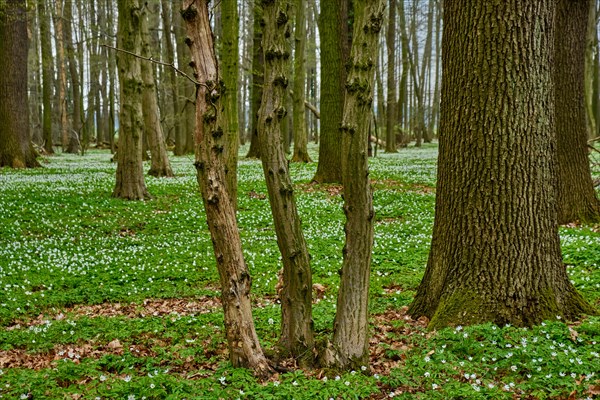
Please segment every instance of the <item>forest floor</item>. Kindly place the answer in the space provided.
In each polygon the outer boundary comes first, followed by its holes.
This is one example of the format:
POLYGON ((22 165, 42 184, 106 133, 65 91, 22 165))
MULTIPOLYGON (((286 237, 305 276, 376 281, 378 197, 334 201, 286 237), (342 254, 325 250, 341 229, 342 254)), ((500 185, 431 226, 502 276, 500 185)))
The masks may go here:
MULTIPOLYGON (((153 199, 146 202, 126 202, 111 198, 116 167, 107 151, 93 150, 84 156, 60 154, 44 159, 42 169, 0 172, 0 398, 13 399, 373 399, 393 398, 448 399, 588 399, 600 395, 600 317, 571 322, 557 319, 529 329, 488 324, 429 332, 425 320, 415 321, 405 314, 425 269, 433 222, 437 145, 429 144, 419 148, 410 147, 395 154, 381 154, 370 160, 376 221, 370 300, 371 324, 370 369, 340 373, 321 369, 275 374, 266 382, 257 381, 248 370, 232 368, 228 362, 219 297, 218 278, 191 156, 171 158, 177 177, 170 179, 145 178, 153 199)), ((343 216, 340 186, 309 184, 317 164, 293 164, 289 167, 296 186, 297 203, 311 255, 315 295, 313 314, 318 341, 331 337, 343 243, 343 216)), ((275 291, 280 263, 260 162, 241 158, 239 169, 239 223, 246 260, 253 276, 254 317, 259 337, 267 352, 276 344, 281 317, 275 291)), ((563 255, 572 281, 585 298, 600 308, 600 224, 574 224, 560 228, 563 255)), ((294 370, 293 359, 286 364, 294 370)))

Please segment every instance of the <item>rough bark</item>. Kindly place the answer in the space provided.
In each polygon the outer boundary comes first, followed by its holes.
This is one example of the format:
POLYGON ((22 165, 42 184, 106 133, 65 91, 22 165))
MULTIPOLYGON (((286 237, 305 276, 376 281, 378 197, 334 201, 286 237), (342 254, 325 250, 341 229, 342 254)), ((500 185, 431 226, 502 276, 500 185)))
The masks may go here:
MULTIPOLYGON (((149 199, 150 195, 145 186, 142 157, 142 136, 144 124, 143 122, 142 99, 143 83, 141 73, 141 62, 139 58, 120 52, 117 56, 117 63, 120 93, 119 134, 117 157, 116 184, 112 194, 114 197, 131 200, 142 200, 149 199)), ((139 0, 124 0, 118 2, 118 19, 117 42, 119 48, 135 54, 140 54, 142 48, 141 27, 140 27, 142 16, 139 0)))
POLYGON ((226 143, 225 147, 226 173, 226 180, 228 188, 233 204, 234 209, 237 209, 237 169, 239 144, 237 96, 238 96, 238 56, 239 22, 237 8, 237 2, 231 1, 226 1, 221 3, 222 43, 222 50, 223 80, 225 87, 223 97, 225 120, 225 135, 226 143))
POLYGON ((486 322, 527 326, 560 316, 568 320, 592 310, 570 283, 561 255, 556 212, 554 94, 552 74, 555 0, 528 2, 510 0, 506 2, 446 0, 444 4, 444 31, 442 41, 442 94, 435 218, 431 250, 425 274, 409 311, 414 318, 425 316, 430 318, 430 328, 486 322))
POLYGON ((294 57, 294 72, 293 93, 292 97, 293 101, 293 133, 294 147, 291 162, 303 162, 307 163, 312 161, 307 150, 308 139, 305 116, 305 109, 304 105, 306 94, 306 88, 305 84, 306 78, 306 56, 305 52, 307 36, 306 21, 306 4, 305 0, 295 0, 295 21, 294 36, 295 40, 294 57))
POLYGON ((218 75, 218 68, 208 14, 208 2, 204 0, 184 0, 182 15, 186 23, 188 37, 186 41, 192 53, 192 63, 198 83, 196 99, 196 124, 195 137, 197 178, 202 196, 220 278, 222 302, 224 311, 225 328, 228 344, 230 360, 234 367, 248 367, 261 376, 268 375, 270 369, 257 337, 252 316, 250 296, 251 278, 242 253, 241 241, 233 207, 225 183, 225 161, 223 155, 224 139, 221 91, 222 87, 218 75))
MULTIPOLYGON (((156 87, 152 64, 147 61, 141 61, 141 65, 142 83, 142 105, 144 125, 151 157, 151 167, 147 174, 157 177, 173 177, 174 175, 169 160, 166 149, 166 145, 160 119, 156 87)), ((142 41, 142 56, 149 58, 153 56, 152 48, 147 16, 148 8, 145 6, 140 17, 140 26, 142 41)))
POLYGON ((386 43, 388 59, 387 64, 387 100, 386 139, 385 153, 390 153, 397 152, 396 135, 395 126, 397 122, 397 96, 395 72, 396 66, 396 31, 396 0, 389 0, 389 16, 386 43))
POLYGON ((27 84, 27 68, 28 46, 26 4, 25 0, 6 0, 0 4, 0 76, 0 167, 24 168, 39 167, 30 139, 29 116, 27 84))
POLYGON ((557 204, 558 208, 558 222, 562 224, 579 220, 588 221, 596 221, 600 219, 600 202, 596 196, 591 176, 587 145, 588 129, 585 103, 584 72, 587 37, 587 21, 589 20, 590 0, 559 0, 556 18, 555 51, 555 104, 558 168, 557 204))
POLYGON ((282 0, 263 0, 264 26, 262 43, 265 56, 265 83, 259 116, 258 132, 261 156, 277 238, 278 246, 282 256, 283 268, 283 287, 280 294, 282 310, 282 331, 280 344, 303 365, 312 364, 314 342, 312 326, 312 279, 309 255, 296 206, 293 187, 289 173, 281 136, 281 123, 286 114, 285 101, 288 82, 288 60, 290 55, 286 38, 289 34, 288 5, 282 0))
POLYGON ((348 55, 348 0, 330 0, 321 2, 321 12, 319 18, 319 27, 321 43, 321 99, 320 103, 321 119, 321 127, 319 147, 319 158, 316 172, 313 181, 319 183, 341 183, 341 138, 340 127, 343 113, 346 73, 345 62, 348 55))
POLYGON ((353 40, 350 57, 341 130, 342 134, 342 181, 344 188, 344 211, 346 218, 340 289, 338 293, 334 330, 332 352, 325 361, 340 368, 358 370, 369 363, 369 340, 368 313, 371 260, 374 230, 374 216, 373 199, 368 170, 368 140, 373 98, 375 60, 378 53, 379 34, 384 20, 385 0, 355 0, 354 5, 354 23, 353 40))

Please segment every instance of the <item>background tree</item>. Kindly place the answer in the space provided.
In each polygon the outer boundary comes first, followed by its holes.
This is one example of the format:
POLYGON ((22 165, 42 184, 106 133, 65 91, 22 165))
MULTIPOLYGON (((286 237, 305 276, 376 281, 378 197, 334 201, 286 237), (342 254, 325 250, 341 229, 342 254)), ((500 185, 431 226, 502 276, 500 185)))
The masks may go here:
MULTIPOLYGON (((142 81, 143 83, 141 96, 144 126, 151 155, 151 167, 147 174, 158 177, 170 177, 174 176, 166 150, 166 145, 161 124, 157 97, 157 93, 152 63, 144 60, 140 64, 142 81)), ((148 23, 148 12, 150 12, 147 5, 143 7, 139 25, 142 42, 142 49, 141 56, 148 58, 153 57, 153 50, 148 23)))
POLYGON ((283 287, 280 295, 282 311, 282 331, 280 344, 295 357, 299 359, 301 366, 312 363, 314 342, 312 327, 312 278, 309 255, 295 202, 293 186, 289 173, 287 160, 282 141, 282 119, 286 116, 285 100, 287 95, 288 77, 288 61, 290 53, 286 38, 290 35, 289 16, 289 4, 283 0, 262 0, 264 21, 262 45, 265 57, 264 88, 259 116, 258 131, 262 164, 267 186, 276 233, 278 246, 281 253, 283 265, 283 287))
POLYGON ((585 105, 584 71, 589 15, 591 9, 589 0, 579 0, 573 1, 559 0, 556 18, 555 47, 555 104, 558 168, 557 204, 558 208, 558 221, 562 224, 582 219, 591 221, 600 219, 600 203, 594 190, 588 156, 588 124, 585 105))
POLYGON ((368 169, 368 141, 373 99, 375 62, 378 52, 379 35, 384 19, 385 0, 354 0, 354 28, 347 81, 341 130, 342 134, 342 182, 344 186, 344 212, 346 216, 345 233, 346 233, 340 286, 338 294, 334 330, 332 352, 326 356, 326 362, 345 369, 358 369, 369 364, 369 346, 368 307, 371 259, 374 230, 374 216, 373 201, 368 169))
POLYGON ((73 34, 73 4, 72 0, 64 0, 63 7, 62 23, 63 29, 63 37, 65 46, 67 63, 69 72, 73 111, 73 115, 68 137, 68 144, 66 148, 66 153, 77 153, 81 150, 80 137, 83 119, 82 115, 81 82, 76 57, 73 34))
POLYGON ((246 158, 260 158, 260 147, 258 139, 258 114, 261 103, 264 78, 263 76, 264 70, 264 61, 262 45, 262 34, 263 14, 262 8, 260 1, 256 0, 254 5, 253 14, 254 28, 253 32, 252 63, 252 82, 250 99, 251 103, 250 120, 250 146, 246 158))
POLYGON ((502 2, 445 0, 444 4, 443 73, 440 138, 435 218, 431 250, 425 274, 409 311, 413 318, 424 316, 430 318, 430 327, 437 328, 453 324, 471 324, 489 321, 499 324, 530 325, 559 315, 571 319, 592 310, 571 284, 562 261, 558 231, 554 189, 555 159, 554 90, 552 79, 555 1, 524 2, 513 0, 502 2))
POLYGON ((385 152, 397 152, 396 137, 395 126, 397 122, 397 114, 396 110, 397 106, 397 86, 395 76, 396 63, 395 59, 396 41, 396 0, 389 0, 389 12, 387 36, 386 41, 388 61, 387 68, 387 84, 386 135, 385 139, 386 143, 385 152))
POLYGON ((349 50, 348 43, 348 0, 331 0, 320 2, 321 12, 319 16, 319 25, 321 44, 321 127, 319 147, 319 161, 313 181, 320 183, 341 183, 341 134, 339 130, 341 124, 343 111, 346 76, 345 61, 348 57, 349 50))
MULTIPOLYGON (((119 136, 117 157, 116 183, 113 193, 113 197, 131 200, 144 200, 150 197, 145 185, 142 158, 142 134, 144 125, 142 107, 142 99, 143 83, 141 73, 141 59, 119 51, 117 62, 120 93, 119 136)), ((117 40, 118 48, 134 54, 140 54, 142 49, 141 25, 142 21, 142 10, 138 0, 124 0, 118 2, 118 21, 117 40)))
POLYGON ((0 55, 0 107, 0 167, 7 166, 15 168, 39 167, 30 139, 28 98, 27 91, 27 67, 28 45, 26 5, 25 0, 5 0, 0 3, 0 55))
POLYGON ((222 61, 223 79, 225 86, 225 90, 223 94, 224 112, 226 122, 225 127, 226 144, 225 149, 226 171, 226 175, 228 190, 233 201, 234 208, 237 209, 237 169, 239 142, 238 111, 238 102, 237 98, 238 94, 238 77, 239 21, 237 7, 237 2, 231 1, 226 1, 221 3, 222 39, 222 61))
POLYGON ((312 162, 307 150, 308 138, 305 117, 305 93, 306 89, 305 85, 306 77, 306 54, 305 54, 307 35, 306 22, 306 4, 305 0, 295 0, 295 24, 294 35, 295 39, 294 56, 294 66, 293 97, 293 128, 294 148, 291 162, 312 162))
POLYGON ((52 131, 52 91, 53 81, 52 76, 53 72, 52 51, 50 29, 50 20, 46 5, 46 0, 38 0, 38 13, 40 20, 41 51, 42 65, 42 97, 43 107, 42 130, 42 135, 44 142, 44 150, 49 154, 54 154, 52 131))
POLYGON ((187 42, 192 54, 192 60, 204 60, 200 63, 192 62, 196 78, 199 82, 196 86, 196 129, 195 133, 197 178, 202 196, 221 283, 221 295, 230 360, 234 367, 247 367, 253 370, 259 375, 266 375, 270 369, 259 342, 252 318, 250 295, 251 278, 242 251, 240 237, 232 202, 226 187, 225 162, 222 149, 225 144, 222 109, 222 87, 219 81, 217 61, 215 56, 213 39, 208 16, 208 2, 204 0, 184 0, 182 15, 186 23, 188 38, 187 42))

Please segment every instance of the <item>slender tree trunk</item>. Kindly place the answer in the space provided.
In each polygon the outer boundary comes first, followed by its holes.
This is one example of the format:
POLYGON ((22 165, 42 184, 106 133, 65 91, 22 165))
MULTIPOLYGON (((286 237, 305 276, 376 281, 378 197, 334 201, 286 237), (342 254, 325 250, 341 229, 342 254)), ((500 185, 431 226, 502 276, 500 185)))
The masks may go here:
POLYGON ((321 44, 321 128, 319 148, 319 161, 313 181, 319 183, 341 183, 342 179, 341 172, 341 136, 340 129, 343 112, 346 72, 345 63, 348 56, 348 0, 329 0, 321 2, 321 13, 319 17, 319 24, 321 44))
POLYGON ((249 149, 246 158, 260 158, 260 147, 258 139, 258 114, 261 104, 264 79, 263 75, 264 71, 262 41, 262 29, 261 25, 263 16, 262 6, 259 4, 261 0, 256 0, 254 6, 253 14, 254 16, 252 74, 251 100, 250 131, 251 133, 249 149))
POLYGON ((431 75, 430 69, 431 63, 432 53, 433 31, 434 1, 429 1, 428 8, 426 40, 423 51, 423 57, 421 66, 420 83, 419 85, 421 89, 422 96, 420 108, 420 112, 423 134, 423 138, 426 143, 430 143, 432 140, 432 133, 430 130, 430 124, 426 124, 425 113, 425 107, 429 100, 426 101, 426 97, 429 98, 429 90, 425 90, 427 77, 431 75))
POLYGON ((399 87, 398 118, 401 134, 401 145, 405 145, 409 143, 410 139, 410 133, 406 134, 410 126, 407 113, 405 111, 408 107, 408 78, 411 62, 410 63, 409 46, 409 39, 408 35, 405 8, 404 2, 400 2, 398 5, 399 23, 400 34, 402 49, 402 69, 399 87))
POLYGON ((571 285, 562 260, 558 232, 554 185, 556 161, 555 155, 554 92, 552 76, 555 0, 540 0, 535 2, 478 0, 444 0, 441 121, 435 218, 431 250, 425 274, 409 311, 413 318, 424 316, 430 318, 429 327, 436 328, 457 324, 467 325, 488 321, 501 325, 527 326, 560 316, 568 320, 593 310, 571 285))
POLYGON ((389 17, 386 43, 388 59, 387 66, 387 108, 386 131, 386 140, 385 153, 392 153, 397 152, 396 135, 395 127, 397 120, 397 96, 395 72, 395 66, 396 62, 395 58, 396 41, 396 0, 389 0, 389 17))
MULTIPOLYGON (((163 36, 165 47, 166 59, 168 63, 175 64, 175 50, 172 37, 172 20, 171 13, 172 13, 171 0, 162 0, 161 3, 162 12, 161 13, 164 32, 163 36)), ((169 75, 170 81, 170 85, 169 89, 171 93, 172 108, 173 112, 172 116, 173 122, 173 135, 175 143, 182 135, 182 124, 179 115, 181 108, 179 96, 179 83, 176 74, 173 70, 170 69, 165 72, 169 75)))
MULTIPOLYGON (((142 139, 143 125, 142 98, 143 84, 141 72, 141 62, 139 58, 123 53, 118 53, 117 60, 120 92, 119 137, 117 156, 116 184, 113 193, 113 197, 131 200, 143 200, 151 198, 145 186, 142 159, 142 139)), ((117 47, 135 54, 140 54, 142 49, 142 41, 140 24, 142 23, 142 11, 139 0, 123 0, 118 2, 118 18, 117 47)))
POLYGON ((555 88, 556 133, 557 137, 558 172, 557 200, 558 210, 558 221, 562 224, 578 220, 591 221, 600 220, 600 203, 596 196, 591 174, 587 148, 588 130, 585 100, 585 73, 587 34, 587 26, 585 22, 589 21, 590 0, 559 0, 556 18, 555 51, 556 51, 554 76, 555 88))
POLYGON ((287 94, 289 49, 286 38, 286 32, 289 28, 287 20, 289 16, 287 2, 280 0, 263 0, 264 26, 262 43, 265 56, 265 83, 259 116, 258 130, 261 156, 278 243, 283 263, 283 288, 281 293, 282 325, 281 345, 303 365, 312 365, 314 341, 312 327, 312 280, 309 255, 305 239, 303 235, 294 197, 293 185, 290 178, 281 136, 281 121, 286 116, 285 99, 287 94))
POLYGON ((72 0, 65 0, 64 5, 63 32, 69 71, 69 75, 71 79, 71 85, 73 109, 73 115, 71 129, 69 133, 68 145, 66 149, 67 153, 77 154, 80 150, 80 139, 83 118, 81 108, 81 89, 80 78, 77 66, 72 30, 73 18, 73 7, 72 0))
MULTIPOLYGON (((151 155, 151 167, 147 174, 157 177, 174 177, 166 150, 166 145, 160 120, 156 86, 154 82, 153 65, 147 61, 141 61, 141 72, 143 84, 142 89, 142 104, 144 127, 147 136, 148 144, 151 155)), ((142 56, 149 58, 153 56, 147 13, 149 8, 144 5, 142 14, 140 16, 140 23, 139 27, 142 40, 142 56)))
POLYGON ((24 168, 39 167, 30 138, 28 101, 27 94, 27 68, 28 46, 26 4, 25 0, 6 0, 0 4, 0 75, 0 167, 24 168))
POLYGON ((342 124, 342 174, 344 189, 344 204, 346 241, 344 246, 340 288, 338 293, 333 340, 333 353, 327 362, 344 369, 352 369, 356 370, 369 364, 369 342, 368 311, 371 259, 374 230, 374 217, 373 200, 368 171, 368 152, 367 148, 373 98, 374 74, 374 60, 378 53, 379 35, 384 19, 385 0, 354 0, 354 23, 353 40, 350 57, 342 124))
POLYGON ((69 127, 67 109, 67 99, 66 92, 67 88, 66 67, 66 63, 64 51, 64 35, 63 0, 56 0, 56 14, 54 20, 57 54, 57 63, 58 75, 57 84, 58 88, 57 92, 59 105, 60 121, 61 143, 62 151, 66 153, 69 141, 69 127))
POLYGON ((237 106, 238 86, 237 88, 239 71, 238 66, 239 48, 238 44, 239 36, 239 21, 237 9, 237 2, 231 1, 226 1, 221 3, 222 41, 222 61, 223 79, 225 86, 225 90, 223 94, 223 98, 225 118, 226 122, 225 126, 226 146, 225 144, 226 176, 227 187, 232 199, 234 209, 237 209, 237 170, 239 141, 238 110, 237 106))
POLYGON ((187 43, 190 47, 193 60, 204 60, 200 63, 192 62, 198 80, 196 102, 196 162, 197 178, 201 191, 221 283, 221 290, 230 360, 234 367, 249 367, 258 375, 265 376, 270 372, 270 368, 260 346, 252 317, 250 294, 251 278, 243 256, 240 237, 233 206, 225 182, 225 161, 222 150, 225 143, 223 128, 224 120, 221 112, 222 102, 221 93, 222 87, 219 83, 217 60, 214 52, 213 39, 208 16, 208 3, 204 0, 184 0, 182 15, 186 23, 188 35, 187 43))
POLYGON ((52 56, 52 51, 50 31, 50 21, 46 6, 46 0, 38 0, 38 10, 40 21, 41 49, 42 65, 42 91, 43 107, 42 130, 42 134, 44 142, 44 150, 49 154, 54 154, 52 132, 52 71, 53 67, 52 56))
MULTIPOLYGON (((195 89, 193 84, 186 80, 180 81, 179 89, 180 96, 183 100, 181 106, 178 117, 185 123, 182 126, 182 134, 180 138, 176 138, 175 151, 175 155, 190 154, 194 152, 195 114, 194 97, 195 99, 195 89)), ((193 72, 189 65, 182 60, 189 60, 189 54, 185 44, 186 33, 184 25, 180 23, 179 13, 173 12, 173 25, 176 27, 175 32, 177 47, 177 56, 180 68, 186 72, 193 72)), ((178 4, 181 5, 183 0, 178 0, 178 4)))

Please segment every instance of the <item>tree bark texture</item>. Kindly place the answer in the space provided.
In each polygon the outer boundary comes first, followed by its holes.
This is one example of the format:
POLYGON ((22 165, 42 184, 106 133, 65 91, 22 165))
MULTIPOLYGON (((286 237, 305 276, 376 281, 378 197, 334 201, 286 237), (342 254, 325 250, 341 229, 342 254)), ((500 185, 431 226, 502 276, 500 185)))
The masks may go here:
POLYGON ((202 196, 212 240, 221 286, 221 293, 230 360, 234 367, 248 367, 258 375, 264 376, 270 372, 270 368, 264 355, 257 336, 252 316, 250 296, 251 278, 243 256, 240 237, 233 206, 226 187, 225 162, 223 151, 225 144, 222 109, 221 85, 208 14, 208 2, 204 0, 184 0, 182 14, 185 21, 188 35, 186 42, 190 48, 195 76, 199 83, 196 88, 196 119, 195 142, 197 178, 202 196))
POLYGON ((555 104, 558 168, 558 184, 557 188, 558 222, 562 224, 580 220, 597 222, 600 218, 600 202, 597 198, 593 185, 588 156, 588 128, 585 104, 584 74, 587 39, 587 25, 590 8, 590 0, 559 0, 556 18, 555 51, 555 104))
MULTIPOLYGON (((142 106, 144 125, 151 157, 151 167, 147 174, 157 177, 172 177, 174 176, 167 153, 165 141, 159 113, 160 113, 158 103, 153 66, 149 61, 143 61, 140 62, 143 86, 142 87, 142 106)), ((153 56, 151 40, 148 23, 148 7, 144 5, 142 14, 140 18, 140 25, 142 41, 142 56, 149 58, 153 56)))
POLYGON ((289 172, 282 141, 281 124, 286 114, 285 102, 288 82, 288 63, 290 55, 286 37, 290 35, 289 16, 289 6, 285 0, 263 0, 264 26, 262 41, 265 59, 265 83, 259 116, 258 131, 261 157, 277 236, 277 240, 283 263, 283 287, 280 295, 282 310, 282 331, 280 343, 286 349, 304 365, 312 363, 314 345, 312 315, 312 278, 309 255, 295 201, 293 186, 289 172))
POLYGON ((378 54, 379 35, 384 19, 385 0, 355 0, 354 5, 354 27, 344 105, 344 110, 341 127, 342 139, 342 182, 344 187, 345 239, 340 288, 338 294, 333 340, 335 365, 344 369, 356 369, 369 364, 369 351, 368 304, 370 280, 370 274, 374 229, 374 212, 372 191, 370 185, 368 166, 368 142, 374 92, 374 83, 375 61, 378 54))
POLYGON ((295 39, 294 60, 293 105, 293 132, 294 148, 291 162, 312 162, 307 149, 308 139, 304 106, 306 94, 306 88, 305 84, 306 78, 306 56, 305 51, 307 38, 306 19, 306 0, 295 0, 295 24, 294 35, 295 39))
POLYGON ((49 154, 54 154, 52 132, 52 76, 53 72, 52 51, 50 31, 50 21, 45 0, 38 0, 38 10, 40 21, 41 51, 42 65, 42 100, 43 106, 42 129, 42 135, 44 143, 44 150, 49 154))
POLYGON ((25 0, 6 0, 0 4, 0 161, 0 167, 25 168, 40 166, 36 159, 30 137, 27 79, 28 42, 26 4, 25 0))
POLYGON ((263 90, 264 76, 264 60, 262 44, 262 29, 263 12, 259 0, 254 5, 253 14, 254 20, 253 24, 254 28, 253 33, 252 68, 251 106, 250 121, 250 131, 251 133, 249 149, 246 158, 260 158, 260 147, 258 137, 258 115, 261 104, 263 90))
POLYGON ((409 311, 414 318, 425 316, 430 318, 430 328, 486 322, 527 326, 558 316, 570 319, 592 310, 570 283, 561 255, 556 213, 554 93, 552 74, 555 2, 551 0, 528 2, 513 0, 504 1, 446 0, 444 4, 444 29, 442 43, 442 94, 435 218, 431 250, 425 274, 409 311))
MULTIPOLYGON (((144 127, 142 107, 142 99, 143 85, 140 59, 125 53, 118 53, 117 58, 117 63, 120 93, 119 134, 117 157, 116 184, 112 194, 114 197, 131 200, 142 200, 149 199, 150 195, 145 186, 142 157, 142 135, 144 127)), ((123 0, 118 3, 118 14, 117 47, 135 54, 140 54, 142 49, 141 25, 143 16, 139 0, 123 0)))
POLYGON ((81 150, 80 138, 83 118, 82 117, 81 86, 77 64, 72 31, 73 17, 73 7, 72 0, 64 0, 63 7, 63 37, 66 48, 67 63, 71 80, 71 90, 73 109, 73 115, 71 127, 68 137, 68 144, 66 148, 67 153, 77 154, 81 150))
POLYGON ((221 3, 222 41, 222 66, 223 74, 222 76, 225 88, 223 95, 225 122, 225 132, 226 144, 225 149, 226 171, 226 179, 229 192, 233 202, 234 209, 237 209, 237 167, 238 159, 239 139, 237 98, 238 94, 238 60, 239 22, 237 8, 237 2, 231 1, 226 1, 221 3))
POLYGON ((341 138, 340 127, 343 113, 346 73, 345 63, 348 56, 348 0, 332 0, 321 2, 321 12, 319 18, 319 25, 321 44, 321 98, 320 102, 321 120, 321 127, 319 147, 319 158, 316 172, 313 181, 319 183, 341 183, 341 138))

